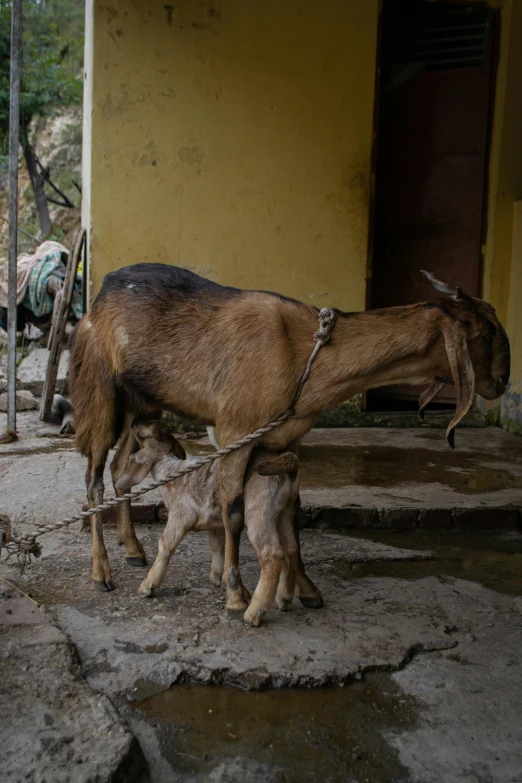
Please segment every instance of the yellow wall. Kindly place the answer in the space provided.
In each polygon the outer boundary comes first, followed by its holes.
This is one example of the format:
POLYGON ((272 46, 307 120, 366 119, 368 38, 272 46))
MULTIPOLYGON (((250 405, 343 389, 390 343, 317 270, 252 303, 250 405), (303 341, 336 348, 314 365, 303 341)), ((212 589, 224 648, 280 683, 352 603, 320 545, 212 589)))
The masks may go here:
POLYGON ((507 0, 501 5, 500 56, 496 85, 492 145, 490 159, 486 249, 484 275, 484 297, 496 307, 499 318, 506 327, 512 348, 512 362, 511 383, 502 400, 502 421, 507 426, 522 431, 522 232, 522 211, 517 201, 522 200, 522 0, 507 0))
POLYGON ((509 296, 506 326, 510 338, 512 366, 511 371, 511 380, 507 392, 502 399, 502 422, 505 427, 522 434, 522 199, 513 205, 513 223, 511 271, 509 283, 509 296))
POLYGON ((336 306, 346 310, 365 308, 370 179, 378 12, 378 0, 329 0, 328 4, 302 0, 211 0, 183 0, 170 6, 150 0, 93 0, 93 37, 92 80, 90 155, 91 186, 85 222, 90 224, 92 291, 96 293, 106 272, 140 261, 158 261, 181 265, 220 282, 246 288, 268 288, 322 306, 336 306))

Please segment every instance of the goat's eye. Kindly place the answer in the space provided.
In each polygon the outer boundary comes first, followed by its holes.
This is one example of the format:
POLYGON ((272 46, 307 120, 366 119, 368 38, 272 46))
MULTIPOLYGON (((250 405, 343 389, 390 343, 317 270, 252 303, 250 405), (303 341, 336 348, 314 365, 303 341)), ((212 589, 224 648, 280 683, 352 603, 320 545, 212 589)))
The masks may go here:
POLYGON ((492 334, 487 334, 484 339, 489 342, 493 341, 494 337, 494 335, 492 334))

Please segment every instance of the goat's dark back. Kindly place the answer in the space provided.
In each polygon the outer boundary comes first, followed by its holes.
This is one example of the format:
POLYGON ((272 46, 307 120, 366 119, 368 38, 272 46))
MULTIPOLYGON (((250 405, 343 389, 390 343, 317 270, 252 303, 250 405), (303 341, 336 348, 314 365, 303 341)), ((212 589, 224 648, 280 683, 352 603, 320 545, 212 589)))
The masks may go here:
POLYGON ((248 413, 244 424, 245 432, 251 425, 250 418, 257 413, 262 423, 281 412, 291 401, 311 346, 317 317, 317 309, 268 292, 251 292, 222 286, 186 270, 159 264, 138 264, 108 274, 90 311, 78 325, 71 340, 70 389, 75 414, 78 449, 86 456, 100 457, 115 444, 121 432, 125 411, 150 414, 154 410, 170 410, 213 423, 240 410, 248 413), (293 338, 301 332, 305 338, 302 354, 293 350, 290 330, 293 338), (295 322, 291 330, 280 312, 281 306, 295 322), (265 404, 260 402, 260 389, 264 391, 265 404), (273 394, 266 394, 269 385, 274 387, 273 394))

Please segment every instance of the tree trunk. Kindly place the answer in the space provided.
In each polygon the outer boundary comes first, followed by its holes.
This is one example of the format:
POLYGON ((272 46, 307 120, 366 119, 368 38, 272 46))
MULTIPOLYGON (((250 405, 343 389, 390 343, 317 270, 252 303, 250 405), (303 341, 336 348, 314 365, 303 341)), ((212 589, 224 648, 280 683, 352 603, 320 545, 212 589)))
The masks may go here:
POLYGON ((52 226, 49 211, 47 199, 44 188, 44 179, 38 170, 33 148, 28 141, 23 141, 22 146, 25 160, 29 176, 33 187, 42 238, 47 237, 51 232, 52 226))

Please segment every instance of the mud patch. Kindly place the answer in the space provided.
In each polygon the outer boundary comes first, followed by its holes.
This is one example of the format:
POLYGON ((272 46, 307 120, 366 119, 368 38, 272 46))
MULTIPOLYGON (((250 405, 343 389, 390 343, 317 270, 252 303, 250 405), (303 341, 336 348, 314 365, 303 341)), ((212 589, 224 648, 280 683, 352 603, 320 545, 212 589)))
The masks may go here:
POLYGON ((412 725, 415 719, 415 701, 403 695, 388 675, 374 674, 345 688, 274 690, 259 692, 248 692, 225 686, 177 685, 132 706, 136 711, 156 726, 163 754, 177 774, 208 775, 214 767, 239 756, 262 765, 268 772, 268 778, 293 783, 323 780, 339 782, 354 779, 378 783, 408 780, 407 771, 400 765, 396 754, 383 739, 383 732, 412 725))

